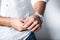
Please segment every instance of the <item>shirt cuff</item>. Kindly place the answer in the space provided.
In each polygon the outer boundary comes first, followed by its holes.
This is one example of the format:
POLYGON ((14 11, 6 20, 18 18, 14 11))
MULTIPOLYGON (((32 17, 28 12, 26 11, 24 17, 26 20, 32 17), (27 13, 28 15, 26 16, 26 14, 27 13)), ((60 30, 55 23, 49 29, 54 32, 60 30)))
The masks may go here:
POLYGON ((31 0, 31 3, 34 8, 34 5, 36 2, 41 1, 48 3, 49 0, 31 0))
POLYGON ((49 0, 41 0, 39 1, 43 1, 47 3, 49 0))
POLYGON ((38 1, 43 1, 47 3, 49 0, 31 0, 33 4, 34 3, 38 1))

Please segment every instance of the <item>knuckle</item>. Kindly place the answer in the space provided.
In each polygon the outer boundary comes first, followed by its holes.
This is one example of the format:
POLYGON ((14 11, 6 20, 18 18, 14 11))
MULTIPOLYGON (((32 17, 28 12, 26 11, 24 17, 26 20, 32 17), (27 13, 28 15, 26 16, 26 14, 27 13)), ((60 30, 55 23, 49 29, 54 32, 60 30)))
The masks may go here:
POLYGON ((34 18, 30 19, 33 21, 34 21, 34 18))
POLYGON ((38 24, 38 21, 35 21, 36 24, 38 24))
POLYGON ((28 21, 33 22, 34 20, 34 18, 32 18, 28 21))

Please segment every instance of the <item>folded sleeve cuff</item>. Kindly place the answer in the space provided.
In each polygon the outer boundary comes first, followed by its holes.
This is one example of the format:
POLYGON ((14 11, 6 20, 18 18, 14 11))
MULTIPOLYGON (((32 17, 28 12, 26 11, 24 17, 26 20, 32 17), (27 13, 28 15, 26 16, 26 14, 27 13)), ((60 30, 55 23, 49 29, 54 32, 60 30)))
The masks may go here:
POLYGON ((34 8, 34 5, 36 2, 41 1, 48 3, 49 0, 31 0, 31 3, 34 8))

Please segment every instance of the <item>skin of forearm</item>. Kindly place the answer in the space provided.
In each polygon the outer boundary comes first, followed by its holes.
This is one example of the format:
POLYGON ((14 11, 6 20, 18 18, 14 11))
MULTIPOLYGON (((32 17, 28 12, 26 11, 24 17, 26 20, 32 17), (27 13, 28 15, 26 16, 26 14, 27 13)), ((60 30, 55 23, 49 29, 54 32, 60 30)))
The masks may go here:
POLYGON ((34 6, 35 11, 41 14, 42 15, 43 15, 45 10, 46 4, 46 3, 42 1, 39 1, 35 3, 34 6))
POLYGON ((5 26, 10 27, 10 20, 12 19, 0 16, 0 26, 5 26))

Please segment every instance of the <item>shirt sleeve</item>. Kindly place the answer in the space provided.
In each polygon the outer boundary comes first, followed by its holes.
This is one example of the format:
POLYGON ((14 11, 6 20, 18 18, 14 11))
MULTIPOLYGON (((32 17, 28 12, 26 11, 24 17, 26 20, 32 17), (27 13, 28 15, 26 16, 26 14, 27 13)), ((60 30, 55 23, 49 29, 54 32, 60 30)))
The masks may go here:
POLYGON ((41 0, 39 1, 43 1, 47 3, 49 0, 41 0))
POLYGON ((30 0, 34 3, 38 1, 43 1, 47 3, 49 0, 30 0))
POLYGON ((43 1, 47 3, 48 3, 49 0, 31 0, 31 3, 34 8, 34 4, 38 1, 43 1))

